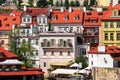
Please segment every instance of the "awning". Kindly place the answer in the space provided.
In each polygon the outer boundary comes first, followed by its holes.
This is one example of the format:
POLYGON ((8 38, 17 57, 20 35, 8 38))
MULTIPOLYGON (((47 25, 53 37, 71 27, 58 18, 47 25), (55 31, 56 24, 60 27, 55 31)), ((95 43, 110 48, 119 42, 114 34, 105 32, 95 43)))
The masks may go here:
POLYGON ((68 60, 70 61, 57 61, 59 62, 55 61, 57 62, 54 61, 50 63, 52 66, 68 66, 72 64, 73 64, 73 60, 68 60))
POLYGON ((53 71, 50 73, 57 74, 73 74, 77 72, 79 70, 75 69, 57 69, 53 71))
POLYGON ((82 74, 86 73, 89 73, 89 71, 84 69, 81 70, 77 73, 84 73, 82 74))
POLYGON ((0 76, 18 76, 31 75, 36 75, 45 74, 43 72, 35 71, 21 71, 19 72, 0 72, 0 76))
POLYGON ((6 60, 2 62, 0 62, 0 64, 4 65, 5 63, 5 65, 14 64, 22 64, 24 63, 16 59, 9 59, 7 60, 6 60))
POLYGON ((24 2, 20 4, 23 5, 28 6, 31 5, 26 2, 24 2))
POLYGON ((79 64, 75 63, 71 65, 69 66, 71 67, 79 67, 79 64))

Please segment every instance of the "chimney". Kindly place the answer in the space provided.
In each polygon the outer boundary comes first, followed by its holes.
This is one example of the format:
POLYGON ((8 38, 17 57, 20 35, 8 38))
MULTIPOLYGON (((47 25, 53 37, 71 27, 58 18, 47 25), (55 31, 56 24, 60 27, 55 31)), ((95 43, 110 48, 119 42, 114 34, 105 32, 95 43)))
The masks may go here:
POLYGON ((97 8, 97 12, 102 12, 103 11, 102 8, 98 7, 100 8, 97 8))
POLYGON ((24 6, 24 9, 22 10, 27 11, 27 6, 24 6))
POLYGON ((98 46, 98 52, 105 52, 105 46, 98 46))
POLYGON ((69 8, 69 13, 71 13, 72 12, 72 8, 70 6, 69 8))
POLYGON ((118 5, 118 0, 113 0, 113 4, 112 2, 113 6, 114 7, 117 3, 118 5))
POLYGON ((61 7, 60 11, 63 12, 64 12, 64 7, 61 7))
POLYGON ((83 11, 86 12, 86 7, 83 7, 83 11))

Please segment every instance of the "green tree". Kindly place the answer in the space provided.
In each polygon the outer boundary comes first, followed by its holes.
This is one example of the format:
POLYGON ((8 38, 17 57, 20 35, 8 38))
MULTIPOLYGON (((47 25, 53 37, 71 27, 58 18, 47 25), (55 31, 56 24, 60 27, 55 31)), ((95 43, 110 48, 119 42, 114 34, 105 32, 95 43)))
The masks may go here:
POLYGON ((63 1, 61 0, 60 2, 60 6, 63 6, 63 1))
POLYGON ((18 59, 23 62, 24 62, 24 65, 28 67, 32 67, 32 61, 31 57, 33 57, 34 56, 33 51, 35 50, 33 46, 32 48, 32 44, 31 46, 30 42, 28 42, 23 39, 23 40, 20 44, 20 41, 19 41, 21 37, 20 34, 20 29, 15 29, 9 34, 10 38, 10 41, 11 45, 10 43, 11 51, 17 55, 18 55, 18 59))
POLYGON ((65 4, 64 5, 66 8, 67 10, 69 7, 69 1, 67 0, 65 0, 65 4))
POLYGON ((95 5, 95 0, 90 0, 90 6, 91 6, 95 5))
POLYGON ((18 0, 18 2, 17 6, 20 11, 21 8, 21 4, 23 1, 22 0, 18 0))
POLYGON ((83 4, 85 8, 86 7, 88 6, 88 0, 84 0, 83 4))
POLYGON ((73 1, 71 1, 70 4, 70 6, 74 7, 75 6, 75 2, 73 1))
POLYGON ((29 0, 28 3, 30 6, 30 7, 34 7, 33 2, 33 0, 29 0))
POLYGON ((51 24, 52 23, 48 22, 48 31, 51 31, 51 24))
POLYGON ((38 7, 42 8, 47 7, 48 4, 46 0, 39 0, 37 3, 37 7, 38 7))
POLYGON ((81 61, 82 64, 82 68, 84 68, 88 66, 86 58, 82 55, 80 55, 80 56, 76 58, 75 62, 79 64, 81 61))
POLYGON ((56 3, 57 8, 59 5, 60 7, 59 1, 57 0, 56 3))
POLYGON ((80 4, 78 0, 75 1, 75 6, 78 7, 80 6, 80 4))
POLYGON ((49 5, 53 5, 53 0, 49 0, 48 3, 49 5))

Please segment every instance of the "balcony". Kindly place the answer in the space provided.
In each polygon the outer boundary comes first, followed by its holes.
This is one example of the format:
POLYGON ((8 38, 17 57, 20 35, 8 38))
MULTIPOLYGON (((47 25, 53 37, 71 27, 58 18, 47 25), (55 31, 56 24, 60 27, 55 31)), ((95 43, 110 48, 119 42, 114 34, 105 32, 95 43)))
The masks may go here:
POLYGON ((86 32, 85 31, 84 36, 98 36, 98 32, 86 32))

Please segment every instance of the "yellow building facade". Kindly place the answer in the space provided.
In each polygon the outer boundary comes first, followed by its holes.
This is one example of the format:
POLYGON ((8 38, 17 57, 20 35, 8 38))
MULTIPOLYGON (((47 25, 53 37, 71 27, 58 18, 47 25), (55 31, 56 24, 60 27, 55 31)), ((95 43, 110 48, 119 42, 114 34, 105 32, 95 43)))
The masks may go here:
MULTIPOLYGON (((119 10, 117 6, 116 8, 113 8, 111 12, 110 10, 106 16, 108 17, 105 17, 102 21, 102 26, 101 24, 102 28, 102 45, 115 46, 119 46, 120 48, 120 8, 119 10)), ((120 4, 119 5, 120 7, 120 4)))
POLYGON ((108 7, 111 2, 111 0, 97 0, 98 6, 101 6, 108 7))

